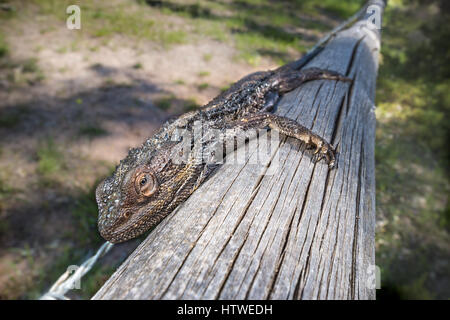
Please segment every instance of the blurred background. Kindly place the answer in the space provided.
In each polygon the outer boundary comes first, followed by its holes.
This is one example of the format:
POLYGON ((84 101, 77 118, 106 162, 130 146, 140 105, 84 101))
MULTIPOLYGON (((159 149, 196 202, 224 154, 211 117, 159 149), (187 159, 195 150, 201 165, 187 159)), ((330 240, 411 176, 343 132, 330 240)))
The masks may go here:
MULTIPOLYGON (((96 184, 111 172, 130 147, 139 145, 167 119, 203 105, 235 81, 251 72, 273 68, 300 57, 326 33, 357 11, 364 4, 364 0, 309 0, 287 1, 262 0, 168 1, 119 0, 106 1, 23 0, 0 0, 0 299, 36 299, 72 264, 79 264, 103 243, 96 229, 97 209, 93 194, 96 184), (71 3, 81 6, 81 30, 68 30, 66 9, 71 3)), ((450 209, 448 201, 449 188, 450 88, 450 2, 443 0, 390 0, 383 19, 382 46, 376 96, 377 111, 376 162, 376 263, 381 269, 382 289, 377 291, 378 299, 450 299, 450 209)), ((89 299, 143 238, 114 247, 82 281, 82 289, 72 291, 70 298, 89 299)))

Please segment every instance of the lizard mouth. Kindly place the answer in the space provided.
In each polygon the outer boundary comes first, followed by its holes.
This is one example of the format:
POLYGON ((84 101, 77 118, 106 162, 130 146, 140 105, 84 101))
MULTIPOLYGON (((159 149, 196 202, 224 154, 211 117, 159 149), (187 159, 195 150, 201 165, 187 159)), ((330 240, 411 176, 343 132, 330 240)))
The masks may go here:
POLYGON ((116 223, 110 226, 103 226, 99 225, 98 227, 100 235, 107 241, 111 242, 112 243, 117 243, 128 240, 126 238, 126 233, 120 232, 117 228, 118 224, 116 223))
POLYGON ((131 239, 136 237, 145 232, 145 230, 140 230, 139 228, 133 229, 131 232, 126 226, 120 225, 115 225, 114 227, 108 228, 103 228, 105 229, 99 228, 99 230, 101 235, 105 240, 110 242, 113 243, 120 243, 131 239))
POLYGON ((129 209, 125 209, 116 207, 112 212, 102 212, 107 219, 101 219, 104 221, 110 221, 110 223, 101 225, 99 222, 98 228, 101 236, 106 240, 112 243, 118 243, 126 241, 136 237, 140 235, 146 231, 143 223, 138 220, 137 215, 134 215, 129 209), (111 219, 114 215, 115 219, 111 219))

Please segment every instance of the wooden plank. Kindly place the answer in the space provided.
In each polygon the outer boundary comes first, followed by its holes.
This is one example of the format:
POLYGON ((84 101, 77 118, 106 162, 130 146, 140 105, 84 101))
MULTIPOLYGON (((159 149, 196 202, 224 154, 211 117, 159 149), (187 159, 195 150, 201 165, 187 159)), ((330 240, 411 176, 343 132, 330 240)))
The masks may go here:
POLYGON ((266 160, 266 165, 255 165, 259 140, 255 139, 250 141, 247 147, 248 153, 243 163, 225 164, 182 205, 157 226, 96 294, 93 299, 375 299, 375 290, 371 286, 369 267, 374 265, 374 241, 375 219, 374 140, 375 134, 374 97, 379 48, 379 35, 360 22, 340 33, 304 68, 313 67, 329 68, 348 75, 355 80, 352 84, 333 81, 313 81, 285 95, 280 101, 276 113, 295 119, 333 143, 339 154, 337 170, 329 170, 325 162, 313 163, 309 152, 294 139, 281 136, 277 146, 266 160))

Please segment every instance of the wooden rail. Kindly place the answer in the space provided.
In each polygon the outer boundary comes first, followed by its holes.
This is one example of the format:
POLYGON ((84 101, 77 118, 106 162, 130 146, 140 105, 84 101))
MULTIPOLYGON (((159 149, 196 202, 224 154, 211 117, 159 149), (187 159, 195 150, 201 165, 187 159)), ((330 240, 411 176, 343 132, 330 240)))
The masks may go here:
MULTIPOLYGON (((338 168, 330 171, 324 162, 312 163, 310 153, 294 139, 282 137, 274 155, 277 159, 258 169, 250 163, 258 143, 256 139, 249 142, 249 160, 243 163, 223 166, 182 205, 155 228, 95 295, 94 299, 375 299, 374 278, 375 195, 374 152, 375 130, 374 99, 380 40, 378 30, 371 30, 363 18, 349 28, 338 33, 303 68, 319 67, 338 71, 354 79, 353 83, 330 81, 312 81, 285 95, 279 103, 276 113, 295 119, 333 143, 338 152, 338 168)), ((368 4, 379 6, 380 14, 384 7, 383 1, 372 1, 368 4)))

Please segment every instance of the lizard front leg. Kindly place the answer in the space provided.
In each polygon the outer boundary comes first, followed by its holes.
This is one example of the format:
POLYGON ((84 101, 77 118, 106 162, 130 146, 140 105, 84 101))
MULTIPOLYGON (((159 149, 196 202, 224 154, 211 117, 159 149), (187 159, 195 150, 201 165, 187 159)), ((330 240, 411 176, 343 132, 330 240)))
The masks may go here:
POLYGON ((316 161, 318 161, 325 157, 330 169, 334 168, 335 164, 335 151, 331 144, 321 137, 311 131, 297 122, 289 118, 265 112, 262 112, 243 117, 235 124, 243 129, 256 128, 261 128, 268 127, 288 136, 293 137, 305 143, 309 147, 315 148, 314 154, 316 161))

